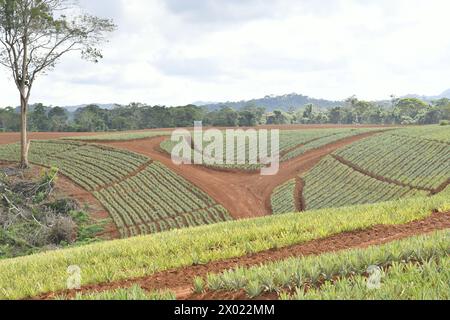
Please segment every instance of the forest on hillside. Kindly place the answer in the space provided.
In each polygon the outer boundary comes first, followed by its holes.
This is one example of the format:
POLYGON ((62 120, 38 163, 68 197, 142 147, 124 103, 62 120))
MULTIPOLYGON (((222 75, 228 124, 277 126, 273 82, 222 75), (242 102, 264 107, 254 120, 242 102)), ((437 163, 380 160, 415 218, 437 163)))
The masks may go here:
MULTIPOLYGON (((269 112, 263 107, 250 103, 243 107, 236 109, 225 105, 216 110, 192 105, 176 107, 152 106, 136 103, 132 103, 126 106, 118 105, 111 109, 102 108, 96 105, 89 105, 78 109, 73 113, 61 107, 51 107, 40 104, 33 105, 28 116, 28 126, 30 131, 51 132, 75 132, 120 131, 159 128, 191 127, 195 121, 203 121, 204 125, 221 127, 254 126, 262 124, 358 124, 409 125, 446 124, 450 119, 450 99, 444 98, 428 103, 416 98, 409 98, 393 99, 389 105, 383 105, 373 102, 359 100, 355 97, 350 97, 340 106, 328 108, 319 107, 313 104, 308 104, 300 108, 292 108, 288 111, 277 110, 269 112)), ((10 107, 0 110, 0 132, 20 131, 20 115, 15 108, 10 107)))

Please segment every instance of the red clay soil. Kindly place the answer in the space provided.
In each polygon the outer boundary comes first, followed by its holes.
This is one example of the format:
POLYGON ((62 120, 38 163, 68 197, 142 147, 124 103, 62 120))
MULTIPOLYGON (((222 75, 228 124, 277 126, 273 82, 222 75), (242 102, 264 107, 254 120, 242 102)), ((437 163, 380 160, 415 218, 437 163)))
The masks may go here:
POLYGON ((301 177, 297 177, 296 180, 296 186, 294 194, 295 199, 296 203, 296 207, 299 212, 302 212, 306 210, 306 201, 303 192, 305 187, 305 183, 303 179, 301 177))
POLYGON ((97 221, 105 221, 106 225, 102 228, 104 229, 98 236, 106 240, 117 239, 121 237, 115 224, 111 218, 108 212, 98 200, 92 194, 81 187, 77 185, 69 179, 65 177, 60 175, 57 182, 57 189, 61 191, 66 196, 75 200, 83 205, 87 205, 90 217, 97 221))
MULTIPOLYGON (((39 132, 40 133, 29 133, 29 139, 34 140, 48 140, 64 138, 64 137, 85 136, 97 135, 100 133, 84 133, 54 132, 43 133, 39 132)), ((20 133, 10 132, 5 133, 0 133, 0 145, 5 144, 15 143, 20 141, 20 133)))
MULTIPOLYGON (((198 265, 162 272, 146 277, 115 282, 85 286, 80 290, 64 291, 56 293, 47 293, 36 298, 39 299, 52 299, 61 295, 72 297, 77 293, 99 292, 121 288, 128 288, 134 285, 138 285, 148 291, 168 289, 176 293, 178 299, 203 298, 192 294, 192 284, 195 277, 205 277, 210 273, 220 273, 238 267, 250 267, 295 257, 309 256, 352 249, 365 248, 428 233, 450 228, 450 212, 445 213, 435 213, 426 219, 402 225, 390 226, 379 225, 366 230, 348 232, 284 248, 271 250, 238 258, 213 262, 203 265, 198 265)), ((214 298, 214 296, 207 296, 207 298, 214 298)))
POLYGON ((235 172, 226 172, 200 166, 186 165, 176 165, 172 162, 171 157, 160 149, 160 143, 167 139, 163 137, 152 138, 135 142, 125 141, 113 142, 104 142, 104 144, 142 154, 162 163, 178 174, 182 176, 208 194, 217 202, 225 207, 235 219, 258 217, 271 214, 270 197, 275 188, 296 176, 305 173, 311 169, 326 156, 339 149, 358 141, 371 136, 380 132, 371 132, 356 136, 350 137, 309 152, 292 160, 280 164, 280 169, 278 174, 274 176, 262 176, 258 173, 235 172))

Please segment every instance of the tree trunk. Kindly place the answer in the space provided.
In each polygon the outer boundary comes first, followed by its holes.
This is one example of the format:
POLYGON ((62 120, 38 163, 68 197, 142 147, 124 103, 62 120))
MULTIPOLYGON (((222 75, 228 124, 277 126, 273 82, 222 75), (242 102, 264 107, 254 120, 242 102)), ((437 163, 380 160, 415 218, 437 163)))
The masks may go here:
POLYGON ((28 154, 30 142, 29 142, 27 134, 27 116, 28 102, 26 97, 24 97, 21 93, 21 160, 20 167, 24 169, 29 168, 28 154))

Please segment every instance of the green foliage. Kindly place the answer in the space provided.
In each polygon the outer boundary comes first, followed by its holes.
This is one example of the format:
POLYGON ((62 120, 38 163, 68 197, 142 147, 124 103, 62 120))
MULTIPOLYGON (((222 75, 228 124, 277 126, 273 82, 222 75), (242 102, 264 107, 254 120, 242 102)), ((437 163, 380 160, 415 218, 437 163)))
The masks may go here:
POLYGON ((429 192, 404 187, 375 179, 359 172, 329 156, 322 161, 304 176, 305 186, 303 194, 306 201, 306 207, 308 210, 325 208, 338 207, 394 200, 401 198, 421 196, 427 196, 429 192))
MULTIPOLYGON (((37 295, 43 293, 65 289, 66 270, 69 265, 78 265, 82 270, 83 285, 115 281, 146 276, 159 272, 192 265, 193 261, 192 252, 196 252, 204 263, 243 256, 247 254, 247 244, 251 244, 255 253, 275 248, 280 248, 355 230, 362 230, 378 225, 388 225, 403 224, 428 217, 435 210, 446 212, 450 210, 449 189, 442 194, 433 197, 410 199, 372 205, 305 212, 301 214, 289 214, 249 220, 237 221, 188 229, 178 230, 147 236, 94 244, 80 248, 73 248, 10 260, 0 261, 0 299, 18 299, 37 295)), ((211 284, 212 275, 206 280, 211 284)))
POLYGON ((2 197, 0 199, 0 259, 22 256, 44 251, 54 248, 61 248, 69 246, 76 246, 94 242, 98 233, 103 231, 102 223, 93 222, 87 213, 79 210, 77 203, 70 199, 63 198, 55 199, 52 195, 53 187, 58 170, 55 168, 43 171, 40 179, 36 181, 26 181, 16 176, 7 178, 3 176, 0 180, 0 189, 2 197))
POLYGON ((416 126, 414 127, 398 129, 390 133, 394 134, 411 137, 415 137, 425 139, 433 140, 437 142, 450 143, 450 131, 448 128, 437 126, 416 126))
MULTIPOLYGON (((216 291, 238 291, 244 288, 251 299, 257 297, 264 292, 279 292, 298 287, 297 299, 307 296, 316 297, 317 293, 329 297, 324 292, 328 293, 336 299, 350 299, 354 297, 366 299, 360 292, 368 292, 367 278, 365 276, 370 266, 376 266, 381 269, 390 268, 391 277, 396 279, 395 284, 404 283, 399 287, 404 289, 407 284, 412 282, 416 283, 416 287, 408 291, 425 295, 429 289, 435 287, 436 297, 443 299, 448 296, 449 282, 444 280, 450 277, 447 269, 449 261, 447 256, 449 248, 448 241, 448 229, 429 235, 419 236, 367 249, 357 249, 300 258, 292 258, 282 261, 270 263, 250 268, 240 268, 220 274, 213 280, 221 285, 214 285, 216 291), (406 277, 401 274, 409 269, 413 270, 408 276, 412 281, 407 283, 400 281, 406 277), (303 294, 305 287, 312 287, 312 293, 303 294), (420 271, 424 271, 422 280, 419 275, 420 271), (332 283, 335 278, 341 279, 336 283, 332 283), (320 287, 324 280, 326 283, 324 287, 320 287), (443 277, 437 275, 444 271, 443 277), (426 279, 433 281, 426 284, 426 279), (347 291, 341 286, 347 286, 347 291), (236 286, 237 281, 241 284, 236 286)), ((389 287, 375 295, 380 296, 388 291, 396 294, 391 296, 398 299, 408 296, 408 293, 402 295, 402 290, 394 290, 394 283, 390 283, 389 287)))
POLYGON ((335 153, 356 165, 376 175, 396 180, 414 187, 433 189, 437 188, 449 179, 450 163, 448 160, 450 156, 450 146, 445 142, 439 141, 447 141, 449 134, 444 128, 438 126, 417 128, 389 132, 378 136, 363 140, 335 153), (427 139, 436 139, 436 141, 431 141, 427 139))
MULTIPOLYGON (((160 232, 178 228, 190 227, 232 220, 228 212, 205 193, 171 171, 160 163, 153 163, 146 157, 126 151, 98 145, 91 145, 78 142, 60 141, 34 141, 30 148, 30 161, 39 165, 59 167, 62 173, 87 190, 92 192, 109 212, 123 237, 160 232)), ((18 159, 19 145, 0 146, 0 159, 13 161, 18 159)))
POLYGON ((170 132, 166 131, 150 131, 148 132, 124 133, 114 133, 97 135, 87 136, 78 136, 74 137, 64 138, 64 140, 83 141, 124 141, 144 139, 163 136, 167 136, 171 134, 170 132))
POLYGON ((290 213, 298 211, 295 204, 296 204, 295 194, 296 186, 296 179, 292 179, 279 187, 275 189, 271 197, 271 201, 272 209, 273 214, 281 214, 290 213))
POLYGON ((172 300, 176 300, 175 294, 169 291, 163 291, 147 292, 140 287, 135 285, 130 288, 124 289, 119 289, 100 292, 96 293, 92 293, 82 294, 78 293, 73 299, 69 299, 63 296, 58 297, 57 300, 75 300, 106 301, 110 300, 115 301, 155 301, 172 300))
POLYGON ((370 289, 367 285, 367 278, 361 275, 357 275, 350 278, 344 278, 334 282, 327 282, 319 288, 314 288, 306 291, 302 288, 297 289, 296 293, 291 296, 285 294, 283 300, 389 300, 449 300, 450 284, 450 260, 447 256, 437 259, 432 259, 419 264, 416 262, 410 263, 398 262, 394 262, 387 271, 383 273, 382 283, 379 289, 370 289))
MULTIPOLYGON (((338 129, 318 130, 315 132, 317 136, 311 135, 310 139, 306 140, 296 139, 292 136, 287 140, 291 140, 293 137, 297 141, 297 145, 292 148, 281 147, 281 152, 282 154, 281 161, 288 161, 301 155, 309 151, 317 149, 340 140, 354 136, 373 131, 379 131, 379 128, 372 129, 368 128, 364 129, 338 129)), ((296 136, 303 135, 308 135, 308 131, 297 131, 296 136)), ((283 146, 283 138, 281 138, 282 142, 281 143, 283 146)))
MULTIPOLYGON (((448 144, 450 140, 449 131, 439 126, 427 126, 393 130, 358 142, 336 152, 335 155, 341 157, 345 162, 329 156, 323 160, 303 177, 305 181, 304 195, 306 208, 310 210, 331 207, 336 207, 385 201, 408 197, 424 196, 433 192, 444 185, 449 179, 450 166, 447 160, 450 156, 450 149, 448 144), (356 166, 361 172, 354 169, 352 165, 356 166), (391 180, 397 181, 395 185, 391 180)), ((285 199, 278 197, 278 206, 291 206, 295 202, 285 194, 285 199)), ((275 197, 277 189, 272 197, 275 197)))
POLYGON ((14 108, 8 107, 6 108, 0 108, 0 132, 19 131, 20 129, 20 116, 19 114, 15 112, 14 108))
MULTIPOLYGON (((349 137, 379 129, 324 129, 302 130, 284 130, 280 132, 280 149, 281 161, 288 161, 307 152, 324 146, 340 140, 349 137)), ((223 154, 217 157, 222 160, 222 164, 219 163, 211 164, 213 159, 204 159, 204 165, 210 167, 224 169, 236 169, 248 171, 255 171, 261 169, 262 165, 259 160, 259 153, 257 136, 249 134, 245 144, 239 144, 236 138, 234 140, 234 155, 233 160, 234 164, 226 164, 227 156, 227 144, 225 132, 223 132, 224 139, 223 144, 223 154), (249 154, 256 154, 258 157, 258 164, 249 163, 249 154), (245 164, 238 164, 238 155, 245 155, 246 159, 245 164)), ((161 143, 161 149, 170 154, 178 142, 173 142, 169 138, 161 143)), ((271 153, 271 136, 269 132, 267 139, 268 145, 268 153, 271 153)), ((209 146, 212 142, 203 142, 203 150, 209 146)), ((191 149, 192 157, 198 152, 198 146, 195 150, 191 149)), ((239 135, 243 135, 243 133, 236 133, 239 135)))
POLYGON ((199 294, 203 293, 205 289, 205 282, 203 278, 199 277, 195 277, 193 282, 194 292, 194 293, 199 294))
POLYGON ((111 214, 123 237, 160 232, 178 228, 190 227, 221 222, 231 220, 231 217, 223 207, 217 204, 206 194, 159 163, 153 163, 137 175, 117 184, 94 193, 97 198, 102 202, 111 214))
POLYGON ((256 298, 260 296, 264 291, 264 289, 263 287, 258 281, 254 280, 249 282, 248 283, 244 289, 249 298, 256 298))

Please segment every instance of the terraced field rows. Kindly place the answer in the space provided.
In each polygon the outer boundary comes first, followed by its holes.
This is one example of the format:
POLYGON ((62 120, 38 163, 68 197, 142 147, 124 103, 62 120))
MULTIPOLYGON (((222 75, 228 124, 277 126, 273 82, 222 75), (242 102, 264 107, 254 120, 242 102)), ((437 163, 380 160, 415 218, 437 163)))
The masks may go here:
POLYGON ((325 208, 346 206, 369 203, 374 203, 384 201, 394 200, 406 197, 427 196, 427 192, 400 186, 381 181, 360 173, 345 165, 330 156, 325 159, 304 177, 305 182, 304 195, 306 202, 306 207, 308 210, 325 208))
MULTIPOLYGON (((450 157, 449 130, 436 126, 413 128, 394 130, 362 140, 334 153, 325 159, 303 177, 305 184, 303 191, 303 205, 306 210, 335 207, 346 206, 392 200, 408 197, 423 196, 441 192, 449 185, 450 177, 450 157)), ((278 213, 293 207, 298 199, 292 198, 292 192, 285 186, 281 186, 274 191, 272 198, 275 203, 273 213, 278 213)), ((312 143, 319 143, 335 137, 326 137, 312 143)))
POLYGON ((347 148, 335 154, 366 170, 374 174, 402 182, 413 187, 424 188, 433 190, 438 188, 449 179, 450 165, 450 145, 439 142, 434 142, 415 137, 399 136, 392 134, 384 134, 352 145, 347 148))
MULTIPOLYGON (((373 131, 379 131, 379 128, 365 128, 363 129, 332 129, 312 130, 280 131, 280 153, 281 161, 287 161, 302 155, 307 152, 346 138, 373 131)), ((223 169, 237 169, 247 171, 254 171, 259 169, 263 166, 261 163, 255 164, 248 163, 249 155, 254 154, 257 158, 259 163, 259 146, 258 135, 249 135, 247 138, 247 143, 240 145, 235 140, 234 150, 226 150, 226 142, 225 137, 223 142, 224 148, 223 154, 218 157, 224 164, 212 163, 215 161, 207 161, 215 159, 204 159, 204 166, 223 169), (234 164, 226 164, 227 152, 232 152, 233 156, 234 164), (238 163, 239 157, 245 156, 246 163, 238 163)), ((160 148, 166 152, 171 154, 173 149, 178 143, 167 139, 161 143, 160 148)), ((193 156, 200 148, 192 143, 190 137, 184 137, 193 148, 191 151, 193 156)), ((267 137, 267 144, 269 155, 271 151, 271 145, 270 140, 271 138, 270 133, 267 137)), ((203 150, 212 143, 208 142, 203 142, 203 150)), ((180 135, 180 139, 184 136, 180 135)))
MULTIPOLYGON (((75 142, 49 141, 36 141, 31 144, 30 153, 30 161, 38 165, 58 167, 62 173, 87 190, 92 192, 109 212, 123 237, 154 233, 173 229, 214 223, 231 220, 230 216, 224 208, 213 201, 208 195, 197 188, 159 163, 153 163, 146 157, 130 152, 97 145, 91 145, 75 142)), ((18 161, 19 145, 0 146, 0 159, 11 161, 18 161)))
POLYGON ((247 298, 256 298, 268 294, 278 294, 281 299, 338 299, 342 298, 349 299, 448 299, 450 274, 448 270, 450 263, 448 256, 448 230, 443 230, 430 235, 418 236, 380 246, 299 258, 294 258, 250 268, 238 268, 219 274, 208 274, 205 288, 210 292, 218 292, 219 296, 244 290, 247 298), (370 288, 367 273, 375 275, 370 272, 379 272, 379 279, 372 280, 374 286, 379 284, 378 291, 370 288), (292 296, 289 292, 296 292, 292 296))
POLYGON ((372 131, 377 131, 380 129, 351 129, 344 131, 338 131, 332 134, 324 135, 321 137, 311 140, 310 140, 305 143, 300 143, 299 147, 286 153, 282 153, 281 162, 288 161, 292 159, 302 155, 311 150, 317 149, 340 140, 361 134, 372 131))
POLYGON ((160 232, 177 228, 190 227, 230 220, 230 216, 222 206, 216 204, 209 196, 186 181, 180 178, 159 163, 153 163, 137 175, 115 185, 101 190, 95 193, 96 197, 102 201, 115 218, 123 237, 160 232))
POLYGON ((450 145, 450 128, 447 126, 423 126, 421 127, 416 127, 400 129, 393 131, 392 134, 405 136, 412 137, 416 137, 420 138, 424 140, 429 140, 437 142, 442 142, 450 145))
MULTIPOLYGON (((257 219, 233 221, 223 224, 203 226, 197 228, 185 229, 109 242, 105 242, 59 251, 54 251, 11 260, 0 261, 0 299, 22 299, 48 293, 60 291, 66 289, 67 270, 68 264, 78 265, 83 271, 82 286, 104 284, 151 276, 158 277, 158 273, 196 265, 201 269, 206 267, 197 265, 227 259, 234 262, 237 258, 269 250, 272 257, 274 249, 286 248, 287 256, 292 253, 289 247, 293 245, 301 245, 313 240, 336 236, 343 232, 349 232, 368 229, 380 225, 403 225, 431 217, 433 211, 446 212, 450 211, 449 190, 445 193, 425 198, 409 199, 392 202, 339 209, 338 208, 266 217, 257 219)), ((170 272, 170 277, 178 284, 186 275, 183 270, 179 273, 170 272)), ((448 221, 447 214, 441 213, 445 217, 437 221, 448 221)), ((338 243, 334 243, 330 246, 336 248, 338 243)), ((374 239, 368 236, 367 241, 374 239)))
POLYGON ((296 197, 299 196, 295 194, 297 181, 293 179, 275 189, 273 193, 271 198, 271 202, 272 210, 273 214, 279 214, 292 213, 298 211, 296 204, 296 197))

